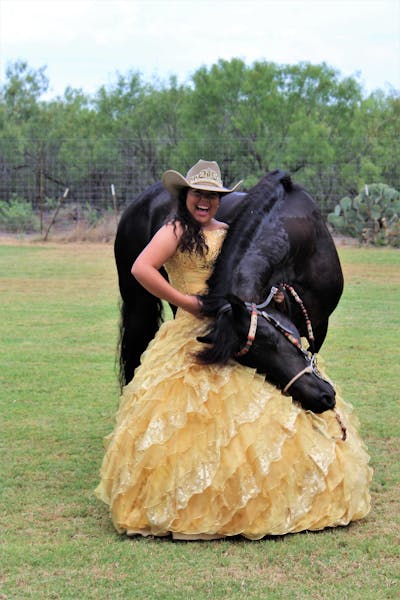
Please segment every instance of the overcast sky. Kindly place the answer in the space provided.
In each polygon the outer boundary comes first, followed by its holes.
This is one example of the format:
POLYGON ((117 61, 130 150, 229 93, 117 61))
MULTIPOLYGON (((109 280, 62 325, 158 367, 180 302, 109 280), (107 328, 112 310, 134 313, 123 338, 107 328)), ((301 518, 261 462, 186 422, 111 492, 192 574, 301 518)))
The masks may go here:
POLYGON ((297 64, 300 60, 318 64, 324 62, 340 71, 342 76, 355 75, 367 93, 379 87, 387 92, 394 88, 400 91, 400 0, 61 0, 0 0, 0 76, 3 81, 6 65, 18 59, 24 59, 35 69, 45 65, 51 88, 48 98, 63 94, 67 86, 82 89, 91 95, 102 85, 115 84, 117 73, 126 74, 130 71, 140 71, 145 81, 157 77, 165 81, 173 74, 183 83, 202 65, 209 66, 221 59, 241 58, 250 66, 254 60, 266 60, 281 64, 297 64))

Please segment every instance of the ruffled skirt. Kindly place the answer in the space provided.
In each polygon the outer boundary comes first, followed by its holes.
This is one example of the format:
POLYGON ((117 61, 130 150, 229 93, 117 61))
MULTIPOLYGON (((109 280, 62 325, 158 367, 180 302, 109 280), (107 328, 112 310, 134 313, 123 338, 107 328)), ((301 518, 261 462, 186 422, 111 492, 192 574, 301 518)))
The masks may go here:
POLYGON ((240 535, 257 540, 265 536, 344 525, 366 516, 370 509, 369 486, 372 474, 366 449, 357 431, 358 423, 350 405, 337 396, 337 410, 347 430, 347 440, 340 439, 342 432, 332 410, 319 415, 302 409, 253 370, 233 361, 225 366, 205 366, 197 363, 194 356, 201 346, 195 339, 204 331, 204 323, 188 315, 182 315, 177 319, 164 323, 146 350, 133 380, 124 388, 113 432, 105 438, 106 451, 101 469, 101 480, 95 494, 109 506, 112 520, 118 532, 160 536, 171 534, 176 538, 189 539, 240 535))

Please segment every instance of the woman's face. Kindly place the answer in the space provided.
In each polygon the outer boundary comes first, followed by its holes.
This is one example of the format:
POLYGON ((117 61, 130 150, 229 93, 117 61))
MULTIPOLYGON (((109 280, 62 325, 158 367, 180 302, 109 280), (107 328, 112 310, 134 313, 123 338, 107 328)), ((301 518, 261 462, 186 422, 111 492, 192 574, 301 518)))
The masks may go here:
POLYGON ((208 225, 215 216, 219 207, 220 201, 220 195, 216 192, 205 191, 189 188, 187 193, 186 202, 187 209, 194 219, 202 226, 208 225))

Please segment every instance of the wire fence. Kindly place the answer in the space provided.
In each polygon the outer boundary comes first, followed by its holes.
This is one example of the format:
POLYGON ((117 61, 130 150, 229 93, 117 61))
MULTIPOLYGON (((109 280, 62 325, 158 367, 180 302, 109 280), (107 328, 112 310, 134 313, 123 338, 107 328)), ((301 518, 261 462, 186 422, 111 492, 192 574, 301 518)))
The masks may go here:
MULTIPOLYGON (((74 207, 78 213, 82 211, 100 213, 110 211, 119 213, 143 190, 160 179, 163 171, 169 168, 179 169, 181 165, 191 166, 199 157, 216 159, 221 166, 224 183, 229 184, 244 177, 249 181, 263 174, 260 164, 256 164, 246 151, 246 140, 240 140, 240 155, 236 139, 234 146, 230 142, 207 140, 187 144, 184 158, 174 156, 173 146, 161 140, 121 140, 109 144, 103 139, 101 144, 91 144, 86 140, 66 140, 54 142, 30 139, 22 141, 5 140, 0 145, 0 200, 5 202, 15 197, 29 203, 37 211, 53 210, 62 203, 74 207)), ((292 167, 286 164, 284 158, 275 157, 269 161, 268 168, 281 168, 292 173, 293 179, 305 186, 318 202, 324 213, 328 213, 343 196, 350 193, 357 193, 360 182, 355 180, 349 182, 348 165, 338 164, 306 163, 292 167)), ((399 190, 400 165, 385 165, 385 182, 399 190)))
POLYGON ((112 205, 112 187, 122 206, 153 181, 147 175, 149 168, 144 160, 140 169, 136 156, 115 156, 107 163, 96 159, 88 152, 84 153, 80 152, 79 160, 68 161, 40 145, 39 151, 34 153, 26 151, 16 160, 16 155, 1 153, 0 158, 0 199, 6 200, 15 196, 28 202, 35 208, 44 207, 62 196, 68 191, 66 202, 87 205, 98 210, 105 210, 112 205))

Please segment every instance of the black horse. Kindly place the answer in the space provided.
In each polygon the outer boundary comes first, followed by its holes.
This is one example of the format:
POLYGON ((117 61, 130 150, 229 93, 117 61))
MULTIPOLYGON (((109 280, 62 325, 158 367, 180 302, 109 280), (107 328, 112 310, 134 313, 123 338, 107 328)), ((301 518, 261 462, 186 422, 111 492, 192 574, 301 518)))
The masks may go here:
MULTIPOLYGON (((318 208, 309 194, 281 170, 269 173, 247 194, 233 193, 223 197, 217 218, 228 223, 230 227, 208 285, 209 293, 203 297, 204 313, 213 318, 213 327, 202 340, 209 343, 199 358, 205 362, 223 362, 237 353, 239 344, 250 321, 249 303, 260 304, 268 295, 272 286, 279 287, 283 282, 291 285, 302 299, 313 326, 315 352, 319 350, 326 336, 329 316, 337 305, 343 289, 343 277, 335 246, 318 208)), ((175 209, 174 201, 159 182, 148 189, 131 204, 122 215, 115 240, 115 254, 122 300, 120 349, 121 383, 129 381, 140 359, 141 354, 155 334, 162 318, 162 303, 144 289, 132 276, 130 270, 135 259, 154 234, 175 209)), ((311 383, 318 388, 317 395, 308 407, 317 412, 334 406, 334 393, 330 385, 322 381, 294 342, 300 335, 310 338, 302 308, 288 297, 289 316, 277 315, 269 309, 269 320, 265 317, 259 319, 258 333, 253 347, 241 361, 267 374, 267 378, 284 388, 295 373, 286 372, 303 366, 302 371, 311 371, 311 377, 300 377, 291 386, 291 394, 295 397, 296 391, 311 383)), ((308 395, 303 391, 298 399, 304 398, 308 395)))

